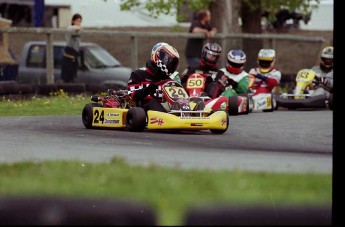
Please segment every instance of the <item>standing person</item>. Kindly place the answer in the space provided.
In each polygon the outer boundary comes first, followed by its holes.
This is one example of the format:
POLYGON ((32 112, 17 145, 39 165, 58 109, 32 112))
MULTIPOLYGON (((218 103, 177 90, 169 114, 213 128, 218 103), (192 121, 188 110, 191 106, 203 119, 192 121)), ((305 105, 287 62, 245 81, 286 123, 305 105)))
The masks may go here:
POLYGON ((78 68, 78 58, 80 54, 79 50, 80 46, 80 36, 79 32, 81 29, 82 16, 79 14, 74 14, 71 20, 71 24, 67 29, 67 31, 65 35, 65 39, 67 44, 65 48, 64 47, 64 52, 62 62, 61 73, 61 77, 65 83, 69 83, 74 82, 77 76, 78 68))
MULTIPOLYGON (((206 39, 208 40, 214 37, 217 31, 217 29, 216 28, 211 26, 210 21, 211 23, 211 12, 207 9, 201 9, 198 13, 197 20, 193 21, 189 30, 190 33, 200 33, 204 34, 206 39)), ((197 67, 199 63, 200 58, 202 49, 204 43, 204 39, 196 38, 191 38, 187 40, 187 42, 185 50, 185 54, 186 60, 188 65, 192 67, 197 67)))
POLYGON ((311 70, 313 70, 316 74, 315 78, 313 82, 314 86, 315 86, 315 90, 312 94, 313 96, 318 95, 326 95, 326 98, 329 98, 330 94, 331 92, 332 94, 333 86, 333 54, 334 48, 331 46, 327 46, 322 50, 321 55, 321 60, 320 64, 312 67, 311 70))
POLYGON ((255 77, 254 88, 256 90, 254 95, 258 94, 259 93, 268 93, 272 92, 273 88, 278 85, 279 85, 281 78, 281 72, 277 69, 274 66, 275 59, 276 55, 275 50, 271 49, 261 49, 258 54, 258 67, 253 67, 255 68, 250 69, 249 74, 255 77))
POLYGON ((146 113, 149 110, 154 110, 163 112, 167 112, 161 102, 161 96, 156 92, 162 88, 156 84, 159 82, 165 80, 172 80, 170 77, 176 70, 179 63, 179 54, 175 48, 170 45, 166 43, 160 43, 156 44, 151 53, 151 57, 146 63, 146 67, 140 68, 132 72, 127 84, 128 92, 132 99, 136 104, 136 106, 145 108, 144 109, 146 113))
POLYGON ((216 43, 206 43, 202 49, 201 54, 201 58, 197 65, 193 67, 189 66, 183 71, 182 76, 181 82, 184 87, 186 87, 186 83, 190 74, 199 73, 205 75, 206 80, 205 85, 205 91, 207 95, 213 98, 215 97, 218 91, 219 87, 217 86, 210 86, 219 73, 223 73, 218 69, 218 63, 221 56, 222 50, 221 46, 216 43))

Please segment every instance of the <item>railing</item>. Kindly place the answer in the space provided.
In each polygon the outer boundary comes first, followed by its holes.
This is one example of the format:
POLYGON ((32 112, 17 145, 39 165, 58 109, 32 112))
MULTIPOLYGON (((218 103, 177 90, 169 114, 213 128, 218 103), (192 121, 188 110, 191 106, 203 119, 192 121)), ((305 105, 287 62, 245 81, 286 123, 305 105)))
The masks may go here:
MULTIPOLYGON (((147 32, 125 31, 115 31, 93 30, 80 30, 80 35, 85 34, 89 36, 95 36, 112 37, 117 36, 130 37, 131 41, 131 66, 133 69, 138 68, 138 38, 148 37, 157 38, 204 38, 204 35, 200 34, 182 32, 147 32)), ((54 34, 64 34, 67 29, 45 28, 39 28, 10 27, 6 28, 0 28, 0 34, 5 33, 24 33, 45 34, 47 43, 47 53, 46 57, 47 67, 47 84, 54 84, 54 78, 53 46, 54 34)), ((220 39, 222 46, 225 46, 225 41, 228 39, 250 39, 267 40, 269 44, 269 47, 275 49, 276 41, 281 40, 303 42, 320 43, 324 43, 325 39, 322 37, 310 37, 293 35, 283 34, 250 34, 246 33, 228 34, 218 33, 215 38, 220 39)))

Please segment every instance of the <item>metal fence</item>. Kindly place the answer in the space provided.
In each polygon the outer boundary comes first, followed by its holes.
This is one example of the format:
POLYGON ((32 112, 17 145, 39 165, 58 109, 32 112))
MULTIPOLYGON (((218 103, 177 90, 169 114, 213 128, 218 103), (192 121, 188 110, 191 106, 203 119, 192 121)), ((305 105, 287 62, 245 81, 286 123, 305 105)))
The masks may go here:
MULTIPOLYGON (((244 33, 232 34, 217 33, 215 38, 220 43, 224 50, 223 55, 235 45, 234 41, 238 47, 238 42, 245 39, 258 40, 262 40, 265 48, 279 49, 278 53, 284 54, 292 51, 297 53, 295 57, 299 57, 305 61, 309 57, 309 62, 300 65, 312 66, 318 58, 320 47, 326 40, 322 37, 299 36, 286 34, 248 34, 244 33), (299 50, 294 50, 294 48, 299 50)), ((133 70, 144 64, 140 57, 143 47, 147 44, 147 40, 170 40, 178 45, 182 48, 188 38, 199 38, 203 40, 204 36, 200 34, 194 34, 186 32, 163 32, 141 31, 121 31, 95 30, 80 30, 81 37, 93 37, 112 40, 129 39, 128 45, 121 45, 110 53, 118 51, 117 55, 123 53, 123 46, 127 46, 126 50, 129 49, 129 53, 126 60, 129 60, 129 65, 133 70)), ((15 34, 9 41, 14 42, 17 38, 18 34, 43 35, 47 43, 47 53, 46 57, 47 67, 47 83, 50 84, 54 83, 54 76, 53 72, 54 68, 53 55, 53 41, 58 37, 62 37, 66 31, 65 29, 45 28, 37 28, 10 27, 6 28, 0 28, 0 34, 4 33, 15 34)), ((292 71, 295 71, 289 63, 290 59, 285 59, 280 56, 281 63, 279 68, 285 68, 292 71)), ((224 65, 224 56, 221 61, 220 65, 224 65)), ((144 51, 147 53, 147 47, 144 51)), ((115 41, 113 45, 117 45, 115 41)), ((295 65, 296 68, 301 67, 295 65)), ((184 65, 185 63, 182 59, 184 65)))

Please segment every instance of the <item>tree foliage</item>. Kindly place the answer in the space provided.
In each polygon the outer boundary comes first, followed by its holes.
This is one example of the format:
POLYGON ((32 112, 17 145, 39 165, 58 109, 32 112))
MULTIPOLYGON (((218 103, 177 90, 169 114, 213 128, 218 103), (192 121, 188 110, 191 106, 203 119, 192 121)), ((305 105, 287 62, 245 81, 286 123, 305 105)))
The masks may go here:
MULTIPOLYGON (((312 8, 317 8, 321 0, 261 0, 259 4, 257 4, 257 1, 247 0, 239 0, 240 2, 244 2, 249 5, 251 9, 255 10, 259 7, 261 8, 261 12, 267 12, 269 16, 268 20, 273 22, 275 14, 281 9, 284 8, 290 11, 297 11, 303 14, 309 14, 312 8)), ((172 15, 176 14, 176 10, 185 5, 190 9, 194 11, 203 8, 209 8, 212 2, 217 0, 146 0, 144 6, 146 10, 151 13, 151 16, 156 18, 162 14, 168 15, 168 14, 172 15)), ((121 10, 128 11, 134 8, 142 6, 143 0, 121 0, 121 5, 120 3, 121 10)))

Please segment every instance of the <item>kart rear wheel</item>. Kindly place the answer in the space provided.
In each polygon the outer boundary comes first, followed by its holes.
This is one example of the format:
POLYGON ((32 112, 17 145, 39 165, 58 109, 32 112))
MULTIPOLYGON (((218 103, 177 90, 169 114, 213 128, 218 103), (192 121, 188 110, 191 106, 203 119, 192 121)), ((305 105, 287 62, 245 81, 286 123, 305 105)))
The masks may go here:
POLYGON ((329 96, 327 102, 328 100, 328 106, 329 110, 333 110, 333 96, 332 92, 329 96))
POLYGON ((82 113, 82 121, 85 128, 90 129, 94 127, 92 127, 93 117, 93 107, 101 107, 103 106, 99 103, 89 103, 84 106, 82 113))
POLYGON ((233 97, 229 97, 229 101, 228 112, 230 116, 234 116, 238 115, 238 97, 236 96, 231 96, 233 97))
POLYGON ((133 107, 129 109, 126 116, 126 127, 128 131, 139 132, 144 130, 145 129, 146 121, 146 114, 143 108, 137 107, 133 107))
POLYGON ((224 130, 210 129, 210 132, 214 134, 222 134, 226 132, 228 128, 229 124, 229 115, 230 114, 226 113, 227 119, 227 125, 225 129, 224 130))

